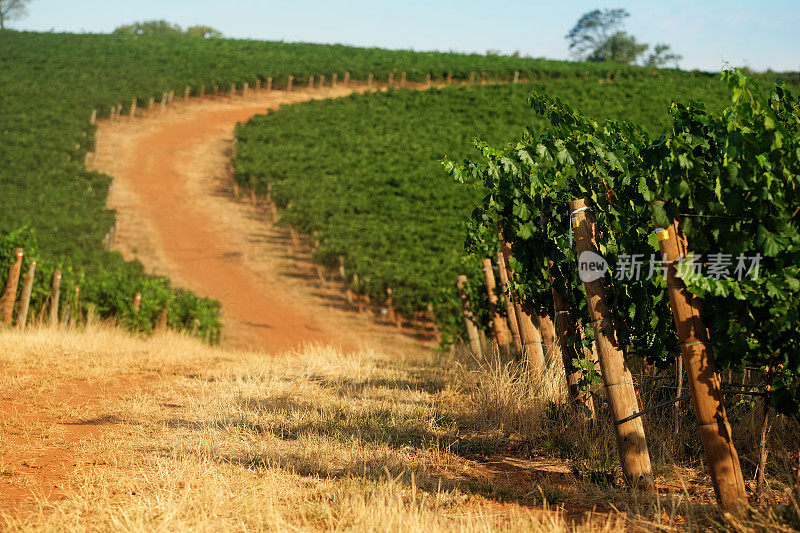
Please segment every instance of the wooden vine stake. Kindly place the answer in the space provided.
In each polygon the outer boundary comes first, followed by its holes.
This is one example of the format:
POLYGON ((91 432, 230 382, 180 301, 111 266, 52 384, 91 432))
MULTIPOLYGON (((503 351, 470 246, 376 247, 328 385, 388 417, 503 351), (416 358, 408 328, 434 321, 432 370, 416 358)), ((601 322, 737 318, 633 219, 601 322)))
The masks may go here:
POLYGON ((152 114, 155 104, 155 99, 156 98, 152 97, 148 100, 148 104, 147 111, 148 115, 152 114))
MULTIPOLYGON (((538 327, 534 323, 531 307, 528 301, 521 303, 518 297, 510 294, 510 289, 506 289, 506 298, 512 301, 513 308, 518 324, 518 329, 523 351, 526 357, 529 371, 533 379, 538 380, 544 372, 545 362, 545 352, 541 334, 538 327)), ((510 260, 512 256, 512 243, 506 242, 501 229, 499 233, 499 238, 501 246, 501 253, 498 258, 498 265, 500 265, 501 280, 507 288, 508 279, 514 279, 514 272, 510 267, 510 260)))
POLYGON ((745 488, 738 455, 733 443, 731 430, 723 400, 721 382, 709 345, 709 334, 701 319, 701 302, 687 290, 682 280, 677 277, 676 262, 685 257, 688 251, 688 244, 675 221, 670 228, 656 228, 661 253, 667 265, 667 287, 681 350, 681 355, 698 421, 706 459, 714 488, 719 502, 724 510, 734 513, 740 511, 746 502, 745 488))
POLYGON ((95 123, 96 125, 97 113, 97 109, 93 109, 92 113, 90 117, 90 124, 94 125, 95 123))
MULTIPOLYGON (((579 384, 582 370, 574 368, 574 361, 581 357, 571 339, 579 338, 580 334, 575 318, 568 301, 563 295, 561 288, 557 286, 553 272, 554 262, 548 258, 548 267, 555 318, 554 329, 555 336, 554 351, 560 353, 564 367, 569 395, 575 407, 586 415, 591 420, 595 420, 595 411, 594 404, 591 394, 580 389, 579 384)), ((540 313, 538 323, 543 324, 542 317, 540 313)))
POLYGON ((426 75, 426 87, 430 87, 431 85, 431 75, 432 74, 428 73, 426 75))
POLYGON ((390 287, 386 289, 387 297, 386 303, 387 313, 387 319, 391 322, 395 324, 400 328, 400 321, 399 316, 396 311, 393 302, 393 292, 390 287))
POLYGON ((9 269, 8 277, 6 283, 2 301, 3 323, 7 326, 11 325, 13 318, 13 312, 22 264, 23 252, 22 248, 15 248, 14 253, 16 259, 9 269))
POLYGON ((267 79, 266 88, 266 92, 269 93, 272 91, 272 77, 268 77, 267 79))
POLYGON ((331 87, 336 87, 338 82, 338 74, 334 72, 331 76, 331 87))
POLYGON ((508 352, 510 345, 510 338, 509 332, 498 310, 498 298, 496 292, 496 284, 493 267, 491 259, 487 258, 483 260, 483 269, 488 298, 489 310, 492 320, 493 330, 495 342, 503 352, 508 352))
POLYGON ((311 89, 313 88, 314 84, 315 77, 312 74, 308 79, 308 88, 311 89))
POLYGON ((36 267, 36 261, 32 261, 29 267, 29 269, 23 281, 23 285, 17 312, 17 327, 21 330, 25 330, 27 322, 32 291, 36 267))
POLYGON ((400 86, 401 88, 405 88, 406 86, 407 76, 405 71, 404 70, 401 74, 401 79, 400 86))
POLYGON ((191 92, 191 88, 190 86, 186 86, 185 88, 184 95, 184 103, 188 103, 191 92))
POLYGON ((475 73, 476 72, 472 71, 469 76, 469 84, 472 85, 474 84, 475 78, 475 73))
POLYGON ((374 75, 373 73, 369 73, 368 78, 368 88, 370 88, 371 89, 373 87, 374 75))
POLYGON ((519 71, 515 71, 513 79, 513 83, 516 84, 519 82, 519 71))
POLYGON ((497 254, 496 259, 502 292, 504 296, 507 318, 508 328, 510 329, 512 340, 515 350, 519 353, 523 353, 523 345, 520 334, 520 330, 516 310, 512 300, 509 285, 509 280, 504 255, 502 251, 497 254))
POLYGON ((155 329, 156 332, 162 333, 166 331, 168 322, 168 314, 170 305, 167 301, 159 314, 158 322, 157 323, 155 329))
POLYGON ((467 276, 461 274, 457 279, 457 285, 460 301, 461 299, 462 310, 471 350, 473 354, 477 356, 483 354, 479 333, 471 307, 468 296, 464 288, 467 282, 467 276))
POLYGON ((388 87, 392 87, 394 82, 393 79, 394 75, 393 72, 390 72, 388 78, 388 87))
POLYGON ((343 82, 345 86, 349 87, 350 83, 350 72, 348 71, 346 71, 344 75, 344 80, 343 82))
POLYGON ((287 83, 287 92, 291 92, 292 90, 293 83, 294 79, 294 76, 290 75, 288 78, 287 83))
POLYGON ((60 294, 60 288, 62 277, 61 269, 55 269, 52 279, 50 301, 50 325, 53 326, 57 325, 58 321, 58 317, 60 294))
POLYGON ((452 81, 452 72, 448 72, 446 80, 446 83, 448 86, 451 85, 452 81))
POLYGON ((133 309, 134 313, 138 313, 140 310, 142 298, 142 294, 139 292, 137 292, 134 297, 133 305, 133 309))
POLYGON ((129 116, 132 120, 136 115, 138 102, 136 98, 133 98, 131 103, 129 116))
MULTIPOLYGON (((610 407, 624 476, 632 487, 653 490, 654 485, 649 454, 642 419, 638 417, 625 422, 621 421, 639 412, 639 405, 631 373, 626 363, 621 344, 615 328, 613 315, 607 304, 605 278, 594 279, 585 278, 584 285, 590 316, 594 329, 602 376, 610 407)), ((584 198, 570 202, 571 220, 580 263, 593 260, 588 254, 598 254, 595 219, 584 198)))

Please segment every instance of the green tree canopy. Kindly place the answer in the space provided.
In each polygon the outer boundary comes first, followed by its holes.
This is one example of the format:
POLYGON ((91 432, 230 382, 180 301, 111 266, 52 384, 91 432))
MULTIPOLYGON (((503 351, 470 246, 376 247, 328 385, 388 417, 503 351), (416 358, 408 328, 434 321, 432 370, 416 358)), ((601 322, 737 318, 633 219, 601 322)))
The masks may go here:
POLYGON ((184 31, 179 25, 171 23, 165 20, 152 20, 148 21, 136 22, 132 24, 120 26, 114 30, 113 34, 134 35, 162 35, 171 34, 176 35, 181 34, 205 38, 215 38, 222 37, 223 33, 211 27, 198 25, 189 27, 184 31))
MULTIPOLYGON (((636 38, 623 30, 623 21, 631 15, 624 9, 596 9, 583 15, 566 36, 572 56, 578 61, 609 62, 628 64, 636 63, 649 48, 648 44, 638 42, 636 38)), ((672 53, 669 45, 659 43, 642 63, 647 66, 659 68, 676 64, 681 59, 679 55, 672 53)))

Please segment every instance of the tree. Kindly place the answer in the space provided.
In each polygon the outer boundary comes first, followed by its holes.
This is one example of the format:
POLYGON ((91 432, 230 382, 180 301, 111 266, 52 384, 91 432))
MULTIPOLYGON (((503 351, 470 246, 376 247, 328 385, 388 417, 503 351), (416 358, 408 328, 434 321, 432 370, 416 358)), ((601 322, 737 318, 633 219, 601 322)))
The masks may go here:
POLYGON ((172 24, 165 20, 153 20, 149 21, 136 22, 130 25, 119 26, 114 30, 113 34, 136 35, 153 35, 176 34, 181 34, 182 30, 180 26, 172 24))
POLYGON ((596 9, 583 15, 565 37, 569 42, 569 48, 576 60, 602 61, 598 53, 602 47, 606 45, 611 37, 618 33, 624 19, 631 15, 624 9, 608 9, 602 10, 596 9))
POLYGON ((224 35, 221 32, 213 28, 206 26, 201 26, 200 25, 196 26, 188 27, 185 31, 186 36, 187 35, 205 38, 220 38, 224 35))
POLYGON ((207 38, 217 38, 222 37, 222 33, 214 28, 199 25, 190 27, 184 31, 179 25, 170 23, 165 20, 152 20, 150 21, 135 22, 135 24, 119 26, 114 30, 113 34, 132 35, 186 35, 207 38))
POLYGON ((678 63, 682 58, 682 56, 671 51, 671 46, 663 43, 655 45, 655 46, 645 62, 645 66, 655 68, 662 68, 670 66, 677 67, 678 63))
POLYGON ((27 6, 31 0, 0 0, 0 29, 5 29, 6 21, 20 18, 27 14, 27 6))
POLYGON ((618 31, 612 35, 603 43, 599 46, 589 58, 589 61, 610 62, 614 62, 626 64, 630 64, 635 62, 637 58, 649 48, 649 44, 638 43, 634 37, 622 31, 618 31))

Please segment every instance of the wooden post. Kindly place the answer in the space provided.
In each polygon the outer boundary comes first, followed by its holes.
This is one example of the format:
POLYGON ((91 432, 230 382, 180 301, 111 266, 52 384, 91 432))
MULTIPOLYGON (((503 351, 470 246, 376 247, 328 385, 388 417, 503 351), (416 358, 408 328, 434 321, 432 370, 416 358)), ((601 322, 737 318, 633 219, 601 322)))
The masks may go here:
POLYGON ((320 89, 324 87, 326 77, 324 76, 326 75, 320 75, 320 82, 319 87, 320 89))
POLYGON ((486 72, 482 72, 481 77, 481 85, 486 85, 487 81, 487 79, 486 72))
POLYGON ((458 275, 457 287, 462 306, 462 312, 464 319, 470 345, 473 355, 477 356, 483 354, 482 350, 479 333, 471 308, 469 300, 464 287, 467 282, 467 275, 458 275))
POLYGON ((261 89, 262 81, 261 83, 261 78, 257 78, 256 81, 255 86, 255 90, 257 94, 261 89))
POLYGON ((388 87, 392 87, 394 83, 393 79, 394 77, 393 72, 390 72, 388 76, 388 80, 387 85, 388 87))
POLYGON ((391 288, 386 288, 387 298, 386 302, 387 312, 387 319, 391 322, 397 324, 398 318, 396 311, 393 304, 393 292, 391 288))
POLYGON ((331 87, 336 87, 337 85, 338 74, 335 71, 331 76, 331 87))
POLYGON ((132 99, 129 116, 132 120, 136 115, 137 109, 137 105, 138 103, 136 98, 132 99))
POLYGON ((184 95, 184 103, 188 103, 191 92, 191 88, 192 87, 188 86, 185 88, 184 95))
POLYGON ((232 84, 231 85, 229 93, 229 98, 232 99, 236 96, 236 83, 232 84))
POLYGON ((314 84, 315 77, 312 75, 310 75, 308 79, 308 88, 311 89, 313 88, 314 84))
POLYGON ((290 75, 288 78, 287 83, 287 92, 291 92, 293 84, 294 76, 290 75))
POLYGON ((140 310, 142 298, 142 294, 140 292, 136 292, 134 298, 133 305, 133 309, 134 313, 138 313, 140 310))
POLYGON ((426 87, 430 87, 431 85, 431 75, 432 74, 428 73, 426 75, 426 87))
POLYGON ((407 76, 405 71, 404 70, 401 74, 401 78, 400 87, 405 89, 406 85, 407 76))
POLYGON ((370 88, 371 89, 373 87, 374 75, 373 73, 369 73, 368 78, 368 88, 370 88))
POLYGON ((268 77, 267 80, 266 88, 266 92, 269 93, 272 91, 272 77, 268 77))
POLYGON ((159 317, 155 329, 156 332, 162 332, 166 331, 168 322, 168 313, 170 305, 168 301, 159 313, 159 317))
MULTIPOLYGON (((639 413, 639 405, 631 373, 626 363, 621 344, 615 327, 613 314, 607 304, 605 279, 603 277, 590 281, 585 281, 584 286, 590 315, 594 329, 603 380, 611 411, 623 472, 629 484, 634 487, 652 490, 654 486, 649 454, 642 419, 638 417, 623 423, 619 421, 639 413)), ((571 219, 579 261, 589 261, 582 258, 587 253, 598 253, 594 215, 583 198, 570 203, 571 219)))
POLYGON ((55 269, 53 276, 51 287, 50 310, 50 325, 53 326, 57 325, 58 321, 58 315, 60 295, 60 288, 62 277, 61 269, 55 269))
POLYGON ((17 312, 17 327, 21 330, 25 330, 26 326, 30 303, 36 267, 36 261, 32 261, 29 267, 29 269, 23 281, 22 291, 17 312))
POLYGON ((96 124, 97 113, 97 109, 93 109, 93 110, 90 117, 90 124, 94 125, 95 124, 96 124))
POLYGON ((446 80, 446 83, 448 86, 451 85, 452 81, 452 72, 448 72, 446 80))
POLYGON ((347 301, 351 306, 353 303, 353 297, 351 289, 346 276, 345 265, 345 261, 343 256, 339 256, 339 274, 341 278, 345 292, 347 301))
POLYGON ((436 315, 432 304, 428 304, 426 308, 427 316, 430 321, 433 332, 437 345, 440 345, 442 341, 442 334, 437 322, 436 315))
POLYGON ((472 85, 474 85, 475 77, 475 72, 473 71, 471 72, 470 73, 469 80, 469 84, 472 85))
POLYGON ((731 427, 728 421, 723 399, 721 382, 709 345, 709 334, 701 319, 701 301, 687 290, 682 280, 677 277, 676 262, 685 257, 688 251, 688 242, 680 232, 676 221, 670 228, 657 228, 656 233, 663 259, 667 264, 667 285, 671 308, 676 326, 684 368, 686 372, 712 483, 722 508, 730 512, 738 512, 746 504, 745 488, 738 455, 733 443, 731 427))
MULTIPOLYGON (((516 296, 511 296, 510 290, 506 292, 506 297, 511 299, 518 326, 519 335, 522 346, 522 351, 526 357, 529 371, 534 379, 540 378, 543 373, 546 364, 544 347, 539 329, 534 322, 530 302, 526 301, 520 302, 516 296)), ((503 270, 506 274, 504 284, 514 277, 514 273, 510 266, 510 260, 512 256, 512 244, 506 241, 500 227, 499 236, 501 247, 501 253, 497 260, 499 265, 501 257, 503 261, 501 268, 501 282, 503 278, 503 270)))
POLYGON ((242 97, 246 99, 248 97, 249 91, 249 84, 248 82, 244 82, 242 92, 242 97))
POLYGON ((164 114, 166 111, 166 107, 168 95, 169 94, 165 93, 162 96, 161 103, 160 101, 161 107, 161 114, 164 114))
POLYGON ((523 353, 523 345, 520 334, 520 330, 516 311, 512 299, 510 289, 508 285, 509 281, 504 255, 502 251, 496 255, 496 260, 498 267, 498 273, 500 278, 501 290, 504 296, 505 304, 507 315, 507 322, 512 336, 512 340, 515 348, 518 353, 523 353))
POLYGON ((350 72, 348 71, 346 71, 344 77, 344 85, 348 87, 349 87, 350 83, 350 72))
POLYGON ((519 71, 515 71, 513 79, 513 83, 516 84, 519 82, 519 71))
POLYGON ((8 277, 6 283, 2 301, 3 320, 3 324, 7 326, 12 325, 14 305, 16 302, 16 296, 21 270, 23 255, 23 248, 16 248, 14 251, 15 257, 15 261, 9 269, 8 277))
POLYGON ((74 290, 74 300, 75 300, 70 319, 70 323, 72 326, 77 327, 81 317, 80 287, 75 285, 74 290))
POLYGON ((116 119, 119 120, 120 120, 121 117, 123 112, 123 106, 122 104, 118 104, 117 108, 116 119))
POLYGON ((206 87, 205 85, 202 85, 200 89, 200 94, 199 96, 201 101, 205 101, 206 87))
POLYGON ((507 327, 505 327, 504 321, 500 315, 497 307, 498 299, 496 292, 496 285, 493 267, 491 259, 487 258, 483 260, 483 269, 488 298, 490 315, 492 316, 492 322, 495 341, 501 350, 505 352, 509 351, 510 337, 507 327))
POLYGON ((148 104, 147 111, 148 115, 152 114, 154 107, 155 103, 155 99, 156 98, 152 97, 148 100, 148 104))

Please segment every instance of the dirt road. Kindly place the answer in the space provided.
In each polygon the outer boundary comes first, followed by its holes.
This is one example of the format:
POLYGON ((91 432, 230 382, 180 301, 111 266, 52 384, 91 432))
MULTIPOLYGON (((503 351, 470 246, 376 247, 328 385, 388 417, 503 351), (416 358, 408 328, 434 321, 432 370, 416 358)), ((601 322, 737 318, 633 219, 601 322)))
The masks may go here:
POLYGON ((115 246, 128 259, 138 258, 149 271, 171 277, 178 285, 221 301, 225 312, 227 342, 236 346, 259 347, 271 352, 294 348, 309 342, 333 343, 349 349, 369 343, 402 350, 419 349, 419 342, 387 326, 376 324, 370 316, 358 315, 347 309, 339 290, 319 285, 302 250, 290 249, 287 231, 272 225, 266 212, 233 197, 233 184, 227 169, 235 124, 285 104, 346 95, 357 89, 340 87, 332 88, 261 92, 245 98, 198 101, 174 104, 165 114, 100 123, 93 168, 115 177, 109 204, 117 213, 119 224, 115 246))

